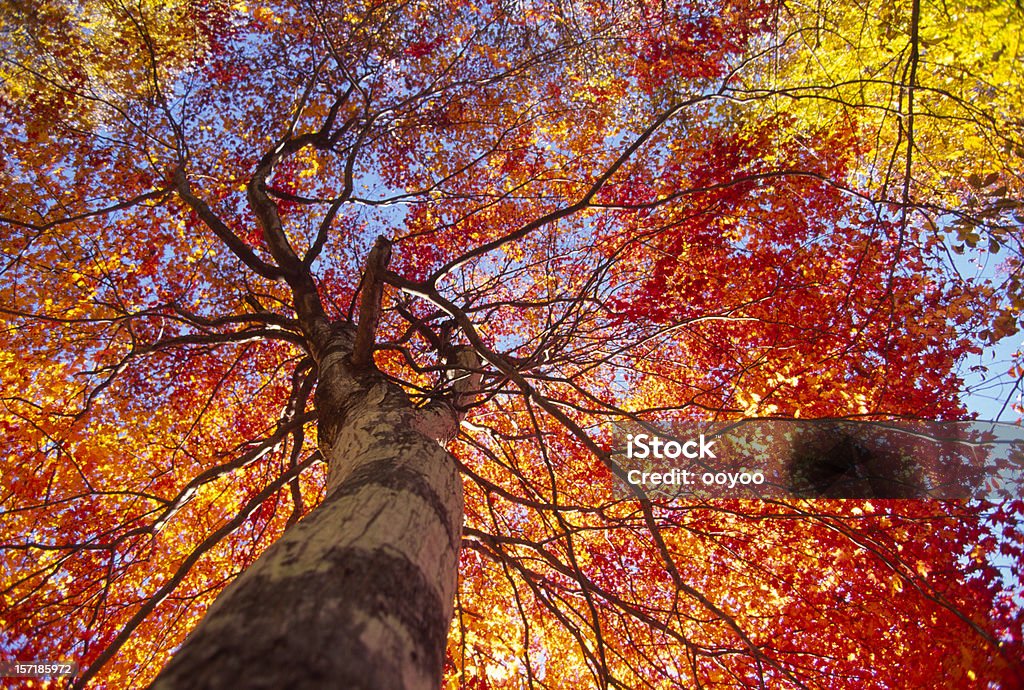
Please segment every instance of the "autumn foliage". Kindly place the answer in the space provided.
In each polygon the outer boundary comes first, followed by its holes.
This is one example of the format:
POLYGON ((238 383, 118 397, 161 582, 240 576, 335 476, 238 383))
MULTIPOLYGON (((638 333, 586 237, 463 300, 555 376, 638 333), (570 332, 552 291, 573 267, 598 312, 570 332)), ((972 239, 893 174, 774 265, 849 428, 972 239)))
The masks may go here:
POLYGON ((654 423, 750 417, 962 418, 971 415, 962 396, 965 358, 1017 335, 1021 309, 1024 142, 1021 5, 993 0, 798 3, 753 0, 263 3, 30 1, 0 8, 0 434, 0 656, 78 661, 76 687, 146 687, 225 585, 324 499, 326 470, 317 453, 316 366, 302 300, 316 300, 336 324, 356 321, 367 253, 379 235, 393 242, 373 356, 377 368, 423 406, 446 391, 445 356, 453 345, 470 345, 482 358, 482 387, 450 450, 463 473, 466 503, 456 611, 447 646, 446 688, 795 688, 1015 688, 1024 686, 1020 573, 1024 571, 1023 503, 857 500, 657 502, 618 498, 609 424, 623 419, 654 423), (277 230, 260 221, 258 181, 282 222, 277 230))

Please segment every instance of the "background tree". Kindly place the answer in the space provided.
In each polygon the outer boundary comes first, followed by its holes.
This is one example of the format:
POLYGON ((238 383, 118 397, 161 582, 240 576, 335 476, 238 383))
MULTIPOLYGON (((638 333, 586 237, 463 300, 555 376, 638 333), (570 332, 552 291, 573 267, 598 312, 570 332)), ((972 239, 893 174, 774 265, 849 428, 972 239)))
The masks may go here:
POLYGON ((1022 684, 1020 603, 996 566, 1021 565, 1020 501, 999 505, 881 501, 704 502, 682 505, 616 497, 610 424, 767 416, 960 417, 963 356, 1016 331, 1020 307, 1021 120, 1020 8, 1007 3, 817 5, 728 0, 714 3, 265 3, 9 3, 3 7, 2 258, 4 483, 0 527, 3 652, 23 658, 69 656, 83 665, 75 686, 146 686, 228 583, 233 582, 156 687, 265 684, 433 687, 606 687, 1015 687, 1022 684), (971 273, 956 253, 1007 256, 1004 272, 971 273))

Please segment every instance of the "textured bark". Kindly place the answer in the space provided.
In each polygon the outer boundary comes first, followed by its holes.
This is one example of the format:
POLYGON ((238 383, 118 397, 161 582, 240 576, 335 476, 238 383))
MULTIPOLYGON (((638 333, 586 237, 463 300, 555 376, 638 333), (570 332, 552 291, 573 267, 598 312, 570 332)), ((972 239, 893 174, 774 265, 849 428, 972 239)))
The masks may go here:
MULTIPOLYGON (((326 500, 299 523, 293 526, 224 592, 151 687, 161 690, 178 689, 312 688, 437 689, 441 684, 447 631, 452 617, 462 516, 462 486, 454 461, 437 441, 422 432, 421 411, 412 407, 403 392, 374 375, 356 380, 349 365, 350 337, 337 348, 325 350, 320 359, 320 381, 317 398, 321 450, 330 467, 326 500)), ((457 423, 456 406, 451 405, 449 426, 457 423)))

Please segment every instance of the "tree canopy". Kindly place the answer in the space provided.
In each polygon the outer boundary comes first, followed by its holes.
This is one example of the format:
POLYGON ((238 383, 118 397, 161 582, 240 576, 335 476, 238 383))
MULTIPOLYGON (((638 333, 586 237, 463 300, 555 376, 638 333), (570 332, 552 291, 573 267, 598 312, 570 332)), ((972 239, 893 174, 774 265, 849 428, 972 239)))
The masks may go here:
POLYGON ((421 407, 452 389, 445 362, 455 346, 471 348, 481 360, 476 398, 449 449, 463 474, 466 498, 456 610, 447 648, 446 687, 1019 687, 1024 684, 1020 573, 1024 571, 1023 502, 820 500, 662 502, 617 494, 611 425, 761 417, 964 418, 964 358, 1016 333, 1024 300, 1021 231, 1024 214, 1024 9, 1004 0, 797 3, 777 0, 559 1, 153 2, 26 0, 0 6, 0 315, 0 424, 4 439, 0 493, 0 650, 14 658, 70 658, 81 664, 77 687, 138 687, 150 682, 225 585, 324 499, 326 468, 318 451, 318 323, 355 324, 373 339, 362 356, 421 407), (375 274, 366 264, 378 236, 390 246, 391 260, 375 274), (359 309, 379 287, 379 314, 359 309))

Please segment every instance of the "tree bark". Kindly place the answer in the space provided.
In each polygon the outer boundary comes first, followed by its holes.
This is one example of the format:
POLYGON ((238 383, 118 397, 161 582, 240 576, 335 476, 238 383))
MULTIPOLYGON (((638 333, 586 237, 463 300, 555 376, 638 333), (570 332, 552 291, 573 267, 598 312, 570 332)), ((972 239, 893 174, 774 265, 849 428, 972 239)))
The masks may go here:
POLYGON ((157 690, 186 689, 325 688, 435 690, 441 686, 447 635, 453 611, 463 507, 462 484, 455 463, 436 438, 450 435, 458 423, 458 404, 435 405, 426 410, 414 408, 402 390, 386 382, 375 370, 365 375, 351 369, 351 337, 321 356, 317 400, 321 452, 329 464, 327 496, 323 503, 290 529, 224 591, 151 687, 157 690))

